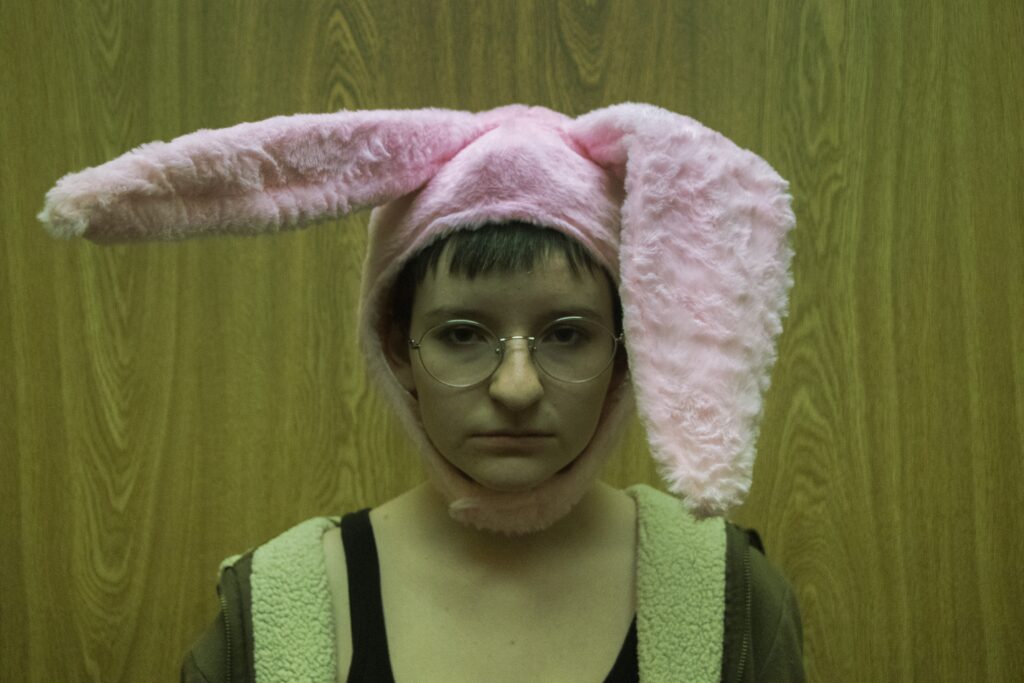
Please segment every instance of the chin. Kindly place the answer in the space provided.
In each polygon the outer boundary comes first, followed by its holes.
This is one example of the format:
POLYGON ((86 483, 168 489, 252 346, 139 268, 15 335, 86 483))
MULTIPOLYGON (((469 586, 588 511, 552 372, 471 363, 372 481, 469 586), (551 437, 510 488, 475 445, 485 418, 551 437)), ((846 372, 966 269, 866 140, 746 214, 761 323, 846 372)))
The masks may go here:
POLYGON ((544 483, 550 477, 505 477, 499 476, 493 477, 477 476, 471 478, 479 485, 494 491, 509 493, 521 492, 530 490, 544 483))
POLYGON ((574 459, 553 472, 545 467, 543 471, 538 471, 531 468, 525 471, 501 471, 501 467, 508 466, 500 464, 487 472, 476 469, 476 471, 459 469, 462 474, 479 485, 494 491, 509 493, 529 491, 542 485, 554 477, 566 471, 577 461, 574 459))

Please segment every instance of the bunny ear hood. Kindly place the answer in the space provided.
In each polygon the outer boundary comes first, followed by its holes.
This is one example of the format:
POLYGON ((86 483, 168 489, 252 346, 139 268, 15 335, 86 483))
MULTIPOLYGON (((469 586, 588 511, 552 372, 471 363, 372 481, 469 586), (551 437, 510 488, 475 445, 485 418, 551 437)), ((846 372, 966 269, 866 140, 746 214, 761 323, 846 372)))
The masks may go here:
POLYGON ((443 109, 343 111, 278 117, 146 144, 104 164, 62 177, 47 194, 39 219, 55 237, 84 237, 98 243, 183 239, 219 234, 256 235, 294 229, 371 207, 368 251, 363 272, 359 338, 369 368, 419 446, 431 481, 447 498, 451 516, 466 524, 512 535, 544 529, 560 519, 585 495, 613 449, 623 421, 636 403, 662 478, 697 516, 720 514, 742 501, 749 489, 762 406, 792 283, 787 232, 795 225, 787 183, 764 160, 690 118, 648 104, 621 103, 573 118, 545 108, 515 104, 477 113, 443 109), (620 293, 630 377, 610 393, 593 440, 571 465, 531 491, 513 493, 488 491, 455 468, 434 449, 420 422, 415 400, 398 384, 383 355, 389 290, 401 267, 422 247, 447 233, 511 219, 556 229, 581 242, 612 276, 620 293))

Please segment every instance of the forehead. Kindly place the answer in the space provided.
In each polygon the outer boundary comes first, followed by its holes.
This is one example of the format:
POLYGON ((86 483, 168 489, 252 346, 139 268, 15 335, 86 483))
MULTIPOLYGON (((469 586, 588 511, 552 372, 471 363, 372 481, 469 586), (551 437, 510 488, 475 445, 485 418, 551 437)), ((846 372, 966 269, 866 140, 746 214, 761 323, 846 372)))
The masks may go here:
POLYGON ((473 279, 450 273, 447 260, 443 258, 436 269, 428 271, 426 279, 417 288, 413 305, 413 319, 424 318, 443 320, 460 314, 483 322, 532 323, 541 319, 566 315, 589 315, 611 324, 613 304, 608 280, 602 272, 591 273, 585 266, 574 275, 564 255, 554 253, 537 261, 530 270, 510 272, 493 271, 476 275, 473 279))

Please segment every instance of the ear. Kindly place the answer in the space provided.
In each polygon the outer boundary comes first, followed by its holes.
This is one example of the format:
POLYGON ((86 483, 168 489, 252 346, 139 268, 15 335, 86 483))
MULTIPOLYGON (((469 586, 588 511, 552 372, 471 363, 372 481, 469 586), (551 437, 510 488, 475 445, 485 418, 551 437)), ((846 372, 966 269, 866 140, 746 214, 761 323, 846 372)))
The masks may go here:
POLYGON ((404 335, 397 325, 390 324, 383 346, 383 352, 391 371, 399 382, 413 397, 417 397, 416 387, 411 364, 411 352, 407 335, 404 335))
POLYGON ((342 110, 333 113, 280 116, 219 129, 202 129, 170 140, 146 143, 103 164, 63 176, 46 194, 44 209, 37 216, 54 238, 84 237, 100 244, 152 240, 179 240, 218 234, 273 234, 344 216, 364 208, 382 205, 424 186, 445 164, 484 133, 501 124, 495 118, 457 110, 426 108, 413 110, 342 110))
POLYGON ((794 282, 790 268, 794 251, 785 238, 795 224, 787 182, 762 158, 693 119, 652 105, 628 102, 592 111, 577 118, 564 129, 586 156, 622 181, 626 194, 620 209, 619 286, 636 406, 647 433, 647 442, 671 493, 682 497, 687 508, 699 519, 724 512, 743 501, 750 487, 763 399, 777 355, 776 340, 788 311, 788 292, 794 282))

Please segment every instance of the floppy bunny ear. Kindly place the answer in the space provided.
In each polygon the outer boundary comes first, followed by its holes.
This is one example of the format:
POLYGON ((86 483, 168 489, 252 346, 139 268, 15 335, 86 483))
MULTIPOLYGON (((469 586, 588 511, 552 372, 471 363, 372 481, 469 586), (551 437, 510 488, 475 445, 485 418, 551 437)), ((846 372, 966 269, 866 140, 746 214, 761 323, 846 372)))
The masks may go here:
POLYGON ((766 161, 692 119, 652 105, 625 102, 584 114, 567 126, 567 131, 594 161, 623 180, 626 193, 621 212, 620 274, 625 336, 638 409, 662 477, 697 517, 718 514, 741 502, 749 488, 762 409, 762 395, 770 385, 770 371, 776 360, 775 345, 793 282, 789 269, 793 253, 785 238, 795 223, 787 184, 766 161))
POLYGON ((279 116, 220 129, 204 129, 164 142, 149 142, 101 165, 63 176, 47 193, 43 210, 36 216, 54 237, 66 238, 81 236, 98 243, 155 240, 169 241, 216 234, 254 235, 296 228, 387 202, 420 188, 444 164, 478 136, 497 125, 470 112, 436 108, 408 110, 343 110, 334 113, 279 116))

